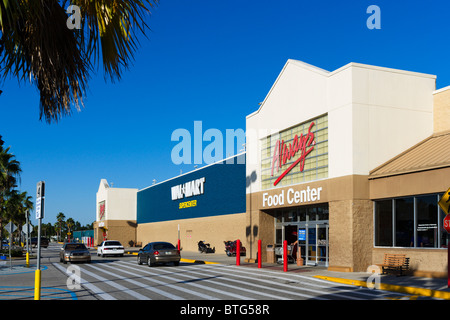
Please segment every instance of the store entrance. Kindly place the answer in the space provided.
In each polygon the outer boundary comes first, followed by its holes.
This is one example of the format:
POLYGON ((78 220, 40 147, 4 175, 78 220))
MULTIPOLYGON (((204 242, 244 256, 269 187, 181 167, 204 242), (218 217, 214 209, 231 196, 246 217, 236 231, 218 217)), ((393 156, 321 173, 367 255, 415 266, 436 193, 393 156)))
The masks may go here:
POLYGON ((313 265, 328 266, 329 256, 328 238, 329 234, 329 225, 326 223, 313 223, 305 223, 298 226, 299 247, 300 247, 301 256, 305 262, 306 265, 313 265))
POLYGON ((301 252, 300 253, 305 265, 324 266, 329 266, 329 231, 328 208, 328 204, 313 206, 274 210, 276 234, 276 247, 282 246, 283 241, 287 239, 288 245, 294 244, 297 239, 298 247, 293 249, 292 257, 295 261, 297 258, 297 252, 301 252))

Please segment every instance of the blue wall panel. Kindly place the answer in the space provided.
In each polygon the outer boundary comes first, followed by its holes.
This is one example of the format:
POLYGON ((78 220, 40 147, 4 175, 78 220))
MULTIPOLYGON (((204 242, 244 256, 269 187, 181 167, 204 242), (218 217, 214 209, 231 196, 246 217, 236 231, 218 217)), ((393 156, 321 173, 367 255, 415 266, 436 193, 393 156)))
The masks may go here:
POLYGON ((138 191, 137 196, 137 224, 145 223, 204 217, 238 213, 242 213, 246 211, 246 179, 245 154, 241 154, 233 158, 233 164, 221 162, 195 171, 145 189, 138 191), (204 193, 202 194, 177 200, 172 200, 172 187, 201 178, 205 178, 204 189, 204 193), (184 208, 180 209, 178 204, 193 200, 196 200, 196 206, 184 208))

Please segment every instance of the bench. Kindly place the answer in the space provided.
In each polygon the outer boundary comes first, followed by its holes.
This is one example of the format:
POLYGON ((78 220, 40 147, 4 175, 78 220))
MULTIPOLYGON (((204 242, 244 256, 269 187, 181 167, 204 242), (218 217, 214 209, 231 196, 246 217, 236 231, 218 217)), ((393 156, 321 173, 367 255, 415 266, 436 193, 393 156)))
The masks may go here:
POLYGON ((407 271, 409 268, 409 258, 404 254, 385 254, 383 263, 381 264, 377 264, 378 267, 379 265, 382 269, 382 274, 386 274, 388 270, 389 271, 397 271, 401 277, 403 275, 403 271, 407 271))

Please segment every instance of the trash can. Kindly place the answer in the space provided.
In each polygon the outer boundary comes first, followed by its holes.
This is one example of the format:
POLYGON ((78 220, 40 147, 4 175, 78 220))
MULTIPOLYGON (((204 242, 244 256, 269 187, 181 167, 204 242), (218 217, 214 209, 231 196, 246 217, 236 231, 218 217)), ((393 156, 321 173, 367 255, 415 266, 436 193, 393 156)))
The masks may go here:
POLYGON ((270 244, 271 245, 267 245, 266 247, 267 263, 275 263, 276 261, 274 249, 274 245, 270 244))

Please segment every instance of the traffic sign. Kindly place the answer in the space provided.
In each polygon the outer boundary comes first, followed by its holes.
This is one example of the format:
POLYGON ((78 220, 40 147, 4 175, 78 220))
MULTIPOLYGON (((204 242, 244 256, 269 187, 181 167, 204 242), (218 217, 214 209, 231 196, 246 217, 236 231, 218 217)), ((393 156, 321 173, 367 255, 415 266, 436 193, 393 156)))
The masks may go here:
POLYGON ((449 214, 450 200, 450 187, 444 194, 441 198, 438 203, 442 210, 447 214, 449 214))
POLYGON ((26 235, 32 232, 32 228, 31 224, 27 223, 29 224, 24 224, 22 227, 22 232, 26 235))
POLYGON ((36 202, 36 219, 38 219, 39 220, 44 218, 44 209, 45 189, 45 183, 44 181, 40 181, 37 183, 36 202))
POLYGON ((11 222, 9 222, 5 227, 5 229, 9 232, 7 233, 12 234, 16 229, 17 231, 17 226, 15 225, 11 222))
POLYGON ((443 221, 443 225, 445 230, 450 234, 450 214, 447 214, 443 221))

